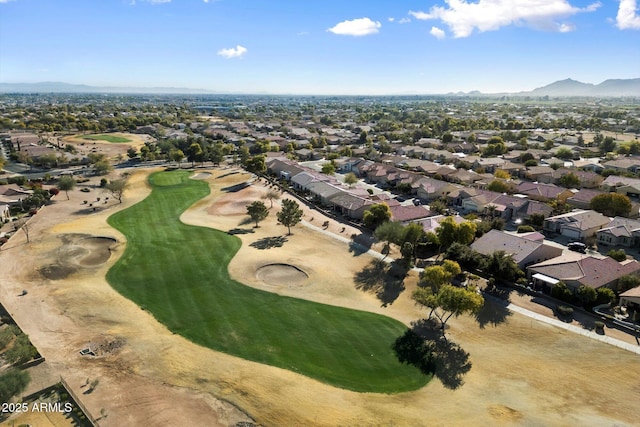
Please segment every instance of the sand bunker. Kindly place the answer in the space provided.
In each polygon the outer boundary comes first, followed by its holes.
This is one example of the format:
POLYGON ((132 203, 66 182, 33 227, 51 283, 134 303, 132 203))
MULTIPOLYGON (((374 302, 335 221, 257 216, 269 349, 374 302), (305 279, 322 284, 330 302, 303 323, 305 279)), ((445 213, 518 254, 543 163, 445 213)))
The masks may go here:
POLYGON ((51 280, 58 280, 63 279, 72 274, 80 269, 98 266, 104 264, 111 256, 111 248, 116 243, 115 239, 110 237, 92 236, 81 234, 69 234, 60 236, 62 241, 62 246, 57 249, 57 262, 41 267, 38 271, 45 277, 51 280))
POLYGON ((208 172, 201 172, 197 174, 196 174, 191 177, 193 179, 199 179, 201 180, 209 178, 212 174, 208 172))
POLYGON ((268 264, 258 268, 256 271, 256 278, 269 285, 278 286, 284 285, 287 286, 298 286, 303 284, 308 278, 308 274, 299 268, 293 265, 276 263, 277 264, 268 264))
MULTIPOLYGON (((257 200, 260 200, 263 194, 260 189, 249 186, 235 192, 230 192, 222 195, 210 206, 206 210, 208 214, 213 215, 229 216, 240 215, 247 215, 246 207, 253 202, 257 200)), ((270 206, 268 202, 266 206, 270 206)))

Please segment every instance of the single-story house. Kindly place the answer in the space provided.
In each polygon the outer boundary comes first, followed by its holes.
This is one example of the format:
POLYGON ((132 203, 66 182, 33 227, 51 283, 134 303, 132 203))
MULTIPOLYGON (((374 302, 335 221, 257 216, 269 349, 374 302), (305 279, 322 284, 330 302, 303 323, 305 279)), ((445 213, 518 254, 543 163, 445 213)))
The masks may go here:
POLYGON ((608 224, 610 219, 598 212, 591 210, 581 210, 546 218, 542 228, 547 231, 558 233, 566 237, 576 240, 583 240, 596 234, 596 232, 608 224))
POLYGON ((602 182, 601 187, 602 191, 607 192, 612 192, 617 191, 617 188, 631 185, 636 186, 640 185, 640 179, 620 176, 610 175, 602 182))
POLYGON ((631 247, 640 246, 640 221, 622 217, 616 217, 601 229, 596 232, 596 236, 598 244, 605 245, 631 247))
POLYGON ((546 244, 542 241, 537 241, 518 235, 506 233, 502 231, 493 229, 479 238, 471 244, 471 248, 484 255, 490 255, 497 251, 503 250, 507 255, 511 255, 513 259, 522 270, 529 265, 541 262, 562 255, 563 249, 558 247, 546 244))
POLYGON ((545 289, 550 290, 554 284, 560 281, 564 282, 570 290, 574 292, 582 285, 596 289, 605 286, 617 291, 617 280, 623 276, 632 274, 636 275, 640 273, 640 262, 633 260, 619 262, 609 257, 599 258, 574 252, 567 254, 532 265, 527 268, 528 277, 533 280, 535 285, 545 289))
POLYGON ((523 194, 533 199, 543 201, 548 201, 555 200, 564 201, 568 198, 573 196, 575 194, 567 189, 553 184, 549 184, 529 182, 521 182, 517 187, 517 191, 519 194, 523 194))
POLYGON ((566 199, 566 203, 575 208, 582 209, 590 209, 590 204, 592 199, 596 196, 605 193, 599 190, 591 189, 585 189, 583 188, 576 192, 570 197, 566 199))
POLYGON ((633 309, 636 311, 640 311, 640 286, 633 288, 628 290, 620 294, 620 306, 625 306, 629 309, 633 309))
POLYGON ((423 200, 431 201, 439 198, 446 197, 450 193, 458 189, 459 187, 451 183, 446 182, 427 177, 424 177, 416 182, 417 186, 417 197, 423 200))
POLYGON ((332 205, 334 209, 339 210, 342 214, 354 219, 362 219, 365 211, 367 209, 374 204, 371 200, 355 195, 345 191, 342 191, 334 195, 329 198, 328 203, 332 205))

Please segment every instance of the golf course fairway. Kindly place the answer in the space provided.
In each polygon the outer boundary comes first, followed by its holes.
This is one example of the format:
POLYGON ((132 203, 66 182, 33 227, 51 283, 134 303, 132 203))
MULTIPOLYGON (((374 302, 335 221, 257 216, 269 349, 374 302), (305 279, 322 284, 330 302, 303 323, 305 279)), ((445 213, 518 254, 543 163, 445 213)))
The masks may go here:
POLYGON ((170 330, 200 345, 249 360, 290 370, 340 388, 361 392, 396 393, 418 389, 432 379, 413 366, 400 363, 392 348, 395 340, 407 330, 406 326, 396 320, 372 313, 347 309, 274 294, 246 286, 230 279, 227 266, 242 244, 238 238, 217 230, 183 224, 178 218, 188 207, 209 194, 209 186, 205 181, 189 179, 190 172, 178 170, 154 173, 148 178, 153 190, 146 199, 127 209, 112 215, 108 220, 109 224, 123 233, 127 240, 125 252, 107 274, 107 280, 116 290, 149 312, 170 330))

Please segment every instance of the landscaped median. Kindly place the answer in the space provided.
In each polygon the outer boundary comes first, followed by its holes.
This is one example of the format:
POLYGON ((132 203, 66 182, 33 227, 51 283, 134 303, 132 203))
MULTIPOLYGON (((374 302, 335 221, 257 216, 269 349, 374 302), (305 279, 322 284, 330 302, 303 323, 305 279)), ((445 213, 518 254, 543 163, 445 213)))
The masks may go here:
POLYGON ((145 200, 109 218, 109 223, 127 236, 127 245, 123 255, 107 274, 107 279, 116 290, 148 311, 171 330, 201 345, 250 360, 287 369, 345 389, 363 392, 395 393, 419 389, 431 379, 416 368, 399 362, 393 350, 394 341, 405 333, 407 327, 396 320, 375 314, 336 307, 278 295, 246 286, 230 279, 227 266, 242 244, 238 238, 217 230, 186 225, 179 221, 180 214, 195 202, 210 193, 207 182, 189 179, 188 171, 157 172, 148 179, 154 190, 145 200))

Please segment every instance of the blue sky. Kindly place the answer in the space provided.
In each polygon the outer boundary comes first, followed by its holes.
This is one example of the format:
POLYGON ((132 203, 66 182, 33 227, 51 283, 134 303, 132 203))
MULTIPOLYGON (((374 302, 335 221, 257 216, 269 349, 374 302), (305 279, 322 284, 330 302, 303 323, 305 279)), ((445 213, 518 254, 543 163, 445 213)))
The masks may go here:
POLYGON ((384 0, 98 0, 0 0, 0 82, 32 82, 53 81, 104 86, 179 87, 238 93, 355 94, 423 94, 478 90, 485 93, 530 90, 567 77, 588 83, 597 83, 610 78, 640 78, 640 0, 432 0, 426 1, 384 0))

